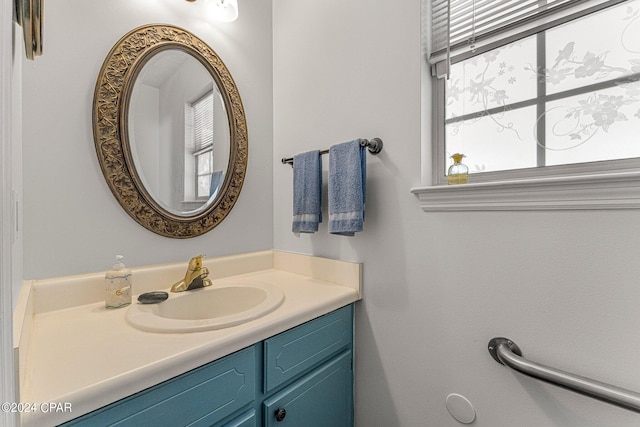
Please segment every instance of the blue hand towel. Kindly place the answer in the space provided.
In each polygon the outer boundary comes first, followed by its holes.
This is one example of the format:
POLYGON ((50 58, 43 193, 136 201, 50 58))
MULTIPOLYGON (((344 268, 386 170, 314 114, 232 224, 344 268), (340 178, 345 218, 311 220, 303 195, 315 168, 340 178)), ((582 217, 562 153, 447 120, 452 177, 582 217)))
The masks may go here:
POLYGON ((329 213, 329 232, 333 234, 351 236, 363 229, 365 197, 366 189, 366 156, 365 147, 360 146, 360 139, 332 146, 329 150, 329 178, 328 191, 329 213))
POLYGON ((321 208, 322 180, 322 171, 320 155, 320 151, 317 150, 299 154, 293 157, 293 215, 292 232, 314 233, 318 231, 318 224, 322 222, 321 208))

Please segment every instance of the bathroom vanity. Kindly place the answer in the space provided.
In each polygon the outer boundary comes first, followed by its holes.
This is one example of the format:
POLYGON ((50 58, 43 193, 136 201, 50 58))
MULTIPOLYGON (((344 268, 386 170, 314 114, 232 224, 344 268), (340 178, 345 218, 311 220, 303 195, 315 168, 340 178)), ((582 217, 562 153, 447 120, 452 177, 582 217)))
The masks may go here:
MULTIPOLYGON (((259 252, 204 260, 213 282, 211 287, 250 282, 279 287, 285 295, 281 305, 259 318, 225 328, 199 332, 171 333, 148 332, 133 327, 126 320, 127 308, 106 310, 103 303, 104 273, 27 282, 16 311, 16 356, 19 360, 20 402, 27 403, 55 402, 71 410, 23 412, 22 426, 86 426, 117 425, 271 426, 353 426, 353 331, 354 303, 361 298, 361 264, 275 251, 259 252)), ((184 274, 186 262, 133 269, 134 295, 168 287, 184 274)))
POLYGON ((352 306, 347 306, 244 349, 65 424, 63 426, 106 426, 122 422, 126 425, 181 426, 191 425, 214 426, 237 426, 248 427, 265 426, 345 427, 353 425, 352 327, 353 323, 352 306))

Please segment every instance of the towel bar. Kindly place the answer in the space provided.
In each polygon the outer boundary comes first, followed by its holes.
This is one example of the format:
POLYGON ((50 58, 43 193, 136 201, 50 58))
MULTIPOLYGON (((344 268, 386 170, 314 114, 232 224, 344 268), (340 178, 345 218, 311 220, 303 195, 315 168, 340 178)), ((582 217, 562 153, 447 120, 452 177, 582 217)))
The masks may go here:
POLYGON ((640 394, 635 392, 590 379, 530 361, 522 357, 522 353, 517 345, 512 341, 506 338, 493 338, 488 345, 489 352, 496 361, 521 373, 593 398, 636 412, 640 412, 640 394))
MULTIPOLYGON (((383 147, 383 141, 379 138, 374 138, 369 140, 362 138, 360 140, 360 145, 368 148, 368 150, 371 154, 376 155, 382 151, 383 147)), ((288 164, 293 166, 293 158, 282 158, 282 164, 288 164)), ((324 150, 320 151, 320 155, 328 154, 330 150, 324 150)))

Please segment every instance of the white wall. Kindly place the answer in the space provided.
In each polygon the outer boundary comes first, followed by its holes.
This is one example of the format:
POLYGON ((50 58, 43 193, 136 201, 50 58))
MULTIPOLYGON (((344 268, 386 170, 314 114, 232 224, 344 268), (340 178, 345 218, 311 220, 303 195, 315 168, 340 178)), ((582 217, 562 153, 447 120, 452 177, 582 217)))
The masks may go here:
POLYGON ((202 13, 204 3, 169 0, 112 0, 105 2, 60 0, 46 3, 44 55, 23 65, 24 157, 24 278, 31 279, 105 270, 110 267, 115 254, 123 253, 129 266, 184 260, 201 253, 211 256, 272 248, 272 110, 271 3, 259 0, 241 0, 239 20, 232 23, 208 23, 202 13), (238 86, 247 116, 249 143, 249 161, 245 183, 235 208, 221 224, 204 236, 183 240, 161 237, 145 229, 129 217, 111 193, 102 175, 95 152, 92 130, 92 105, 95 83, 103 61, 112 46, 126 33, 136 27, 154 23, 170 23, 189 30, 209 44, 225 62, 238 86))
POLYGON ((356 425, 363 427, 460 426, 448 413, 443 402, 449 393, 463 393, 477 409, 476 427, 560 427, 637 426, 639 415, 520 376, 491 360, 486 348, 489 340, 497 335, 512 338, 531 359, 640 392, 640 343, 638 235, 640 216, 636 211, 469 213, 423 213, 408 189, 421 184, 420 37, 420 0, 401 2, 372 2, 365 0, 274 0, 274 161, 311 149, 320 149, 357 137, 381 137, 385 143, 383 154, 368 157, 367 213, 364 231, 352 238, 328 236, 326 222, 317 234, 297 237, 291 233, 291 167, 274 165, 274 243, 278 249, 364 262, 364 299, 356 311, 356 425))
POLYGON ((131 148, 131 153, 134 163, 139 171, 139 176, 144 186, 151 194, 160 195, 159 187, 160 173, 159 147, 160 137, 160 89, 144 84, 136 84, 133 89, 130 101, 130 113, 136 120, 129 120, 129 131, 132 136, 132 141, 136 141, 131 148))

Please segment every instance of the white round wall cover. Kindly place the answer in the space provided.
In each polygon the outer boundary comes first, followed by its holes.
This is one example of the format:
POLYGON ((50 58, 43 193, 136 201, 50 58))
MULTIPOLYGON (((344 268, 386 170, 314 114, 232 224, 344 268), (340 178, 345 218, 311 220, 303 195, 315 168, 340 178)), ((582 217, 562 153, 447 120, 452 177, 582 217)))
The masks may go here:
POLYGON ((446 401, 446 407, 451 416, 459 422, 465 424, 470 424, 474 422, 476 418, 475 409, 468 399, 459 394, 453 393, 447 396, 446 401))

